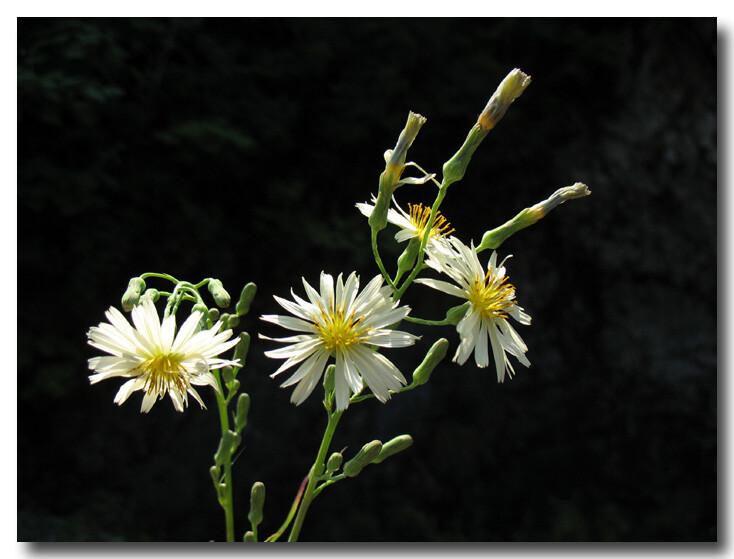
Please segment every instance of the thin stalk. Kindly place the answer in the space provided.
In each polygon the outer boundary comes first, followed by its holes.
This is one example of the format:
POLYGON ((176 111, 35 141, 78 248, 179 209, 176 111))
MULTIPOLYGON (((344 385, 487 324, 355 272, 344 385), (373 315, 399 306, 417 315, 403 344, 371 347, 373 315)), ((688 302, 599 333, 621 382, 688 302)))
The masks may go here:
MULTIPOLYGON (((225 453, 223 465, 224 469, 224 476, 225 494, 221 504, 224 510, 225 515, 226 535, 228 542, 234 542, 234 527, 233 494, 232 462, 230 453, 225 453)), ((221 382, 219 370, 215 369, 213 372, 221 389, 221 391, 215 391, 220 420, 221 431, 223 438, 230 428, 227 408, 227 404, 221 392, 224 389, 221 382)))
POLYGON ((314 493, 317 483, 325 468, 325 461, 328 450, 336 428, 343 411, 338 411, 333 413, 329 413, 328 421, 316 459, 309 473, 309 480, 289 537, 288 542, 297 542, 308 509, 315 495, 314 493))
POLYGON ((396 289, 395 285, 391 279, 384 266, 380 256, 377 241, 377 237, 378 231, 372 228, 371 233, 371 244, 374 257, 380 271, 389 286, 394 290, 396 289))

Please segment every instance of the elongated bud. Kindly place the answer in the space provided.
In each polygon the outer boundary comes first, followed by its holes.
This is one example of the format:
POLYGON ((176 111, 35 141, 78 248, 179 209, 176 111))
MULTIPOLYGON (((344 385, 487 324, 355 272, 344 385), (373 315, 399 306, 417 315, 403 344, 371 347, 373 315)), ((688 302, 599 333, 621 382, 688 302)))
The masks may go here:
POLYGON ((427 119, 421 115, 410 111, 406 124, 398 139, 395 149, 385 152, 386 166, 379 180, 379 193, 373 210, 368 221, 371 228, 378 231, 384 229, 387 224, 387 214, 391 198, 395 190, 402 184, 400 180, 405 167, 407 152, 415 139, 420 129, 427 119))
POLYGON ((379 454, 382 448, 382 444, 379 440, 375 440, 365 444, 355 457, 345 464, 343 471, 347 477, 354 477, 358 475, 366 465, 370 464, 379 454))
POLYGON ((561 188, 547 199, 531 207, 524 209, 512 219, 501 226, 486 232, 483 236, 480 244, 477 248, 477 252, 486 249, 496 249, 508 238, 516 232, 535 223, 556 207, 568 200, 587 196, 592 193, 585 184, 578 182, 573 185, 561 188))
POLYGON ((460 305, 453 307, 447 311, 446 316, 446 321, 453 325, 457 325, 460 320, 464 317, 467 311, 471 307, 471 302, 468 301, 460 305))
POLYGON ((332 364, 327 367, 324 377, 323 384, 325 392, 327 395, 334 391, 335 375, 335 365, 332 364))
POLYGON ((244 316, 249 312, 251 304, 255 296, 257 289, 256 285, 251 282, 244 286, 239 299, 235 308, 237 316, 244 316))
POLYGON ((390 456, 391 456, 406 449, 413 444, 412 436, 406 434, 395 437, 383 445, 381 450, 377 457, 371 462, 375 464, 380 463, 390 456))
POLYGON ((398 259, 398 278, 407 271, 413 269, 420 246, 421 240, 416 237, 410 239, 406 248, 398 259))
POLYGON ((228 365, 229 366, 222 367, 221 372, 222 378, 226 385, 230 385, 234 381, 235 377, 233 371, 233 367, 228 365))
POLYGON ((235 430, 240 434, 247 424, 247 420, 249 412, 251 400, 247 393, 243 393, 239 395, 236 406, 235 423, 235 430))
POLYGON ((233 360, 239 360, 240 366, 243 367, 245 363, 247 354, 249 350, 251 339, 249 333, 245 332, 241 332, 239 335, 239 340, 235 346, 233 360))
POLYGON ((343 461, 343 457, 341 453, 335 452, 330 457, 327 462, 326 471, 326 475, 330 475, 337 471, 340 467, 343 461))
POLYGON ((230 295, 228 293, 224 288, 222 282, 216 279, 211 279, 208 283, 208 289, 212 296, 215 302, 220 308, 224 308, 229 306, 231 301, 230 295))
POLYGON ((128 286, 122 298, 122 306, 124 311, 129 312, 138 302, 145 288, 145 281, 139 277, 135 277, 129 280, 128 286))
POLYGON ((470 131, 463 145, 452 158, 445 163, 442 170, 443 174, 443 184, 447 185, 462 179, 474 152, 488 133, 504 115, 512 102, 523 93, 526 87, 530 84, 531 78, 518 69, 514 69, 504 78, 478 118, 477 122, 470 131))
POLYGON ((513 101, 523 93, 531 81, 531 77, 524 73, 519 68, 515 68, 504 78, 478 118, 478 124, 485 130, 491 130, 504 115, 513 101))
POLYGON ((441 338, 434 343, 427 353, 420 365, 414 370, 412 384, 418 386, 425 384, 429 379, 433 371, 445 356, 447 352, 449 343, 445 338, 441 338))
POLYGON ((214 457, 215 463, 218 466, 223 465, 228 456, 231 456, 239 445, 241 440, 240 435, 228 429, 224 434, 220 440, 220 444, 214 457))
POLYGON ((212 479, 216 487, 220 482, 221 476, 221 470, 220 466, 216 465, 210 467, 209 472, 212 479))
POLYGON ((265 487, 263 483, 258 481, 253 484, 250 497, 250 510, 248 514, 248 518, 253 528, 257 527, 263 520, 263 509, 265 497, 265 487))

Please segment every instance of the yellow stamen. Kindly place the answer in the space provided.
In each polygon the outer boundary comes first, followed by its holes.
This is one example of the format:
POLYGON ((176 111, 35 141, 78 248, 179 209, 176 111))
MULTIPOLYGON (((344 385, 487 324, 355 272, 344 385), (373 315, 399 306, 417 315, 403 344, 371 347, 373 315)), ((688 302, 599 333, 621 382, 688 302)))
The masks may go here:
POLYGON ((354 344, 364 341, 363 331, 358 327, 363 317, 354 320, 354 311, 348 316, 345 315, 345 305, 343 304, 333 312, 327 312, 319 305, 321 321, 317 320, 316 316, 313 317, 313 322, 319 333, 319 336, 327 349, 331 351, 338 347, 344 349, 349 347, 354 344))
MULTIPOLYGON (((410 222, 417 230, 419 239, 423 237, 431 212, 431 208, 423 206, 422 204, 409 204, 410 214, 410 222)), ((439 211, 436 214, 429 238, 437 239, 450 234, 456 229, 450 227, 450 223, 445 218, 439 211)))
POLYGON ((146 394, 156 394, 161 395, 172 389, 181 393, 186 392, 189 384, 186 378, 186 369, 181 365, 180 356, 173 354, 161 354, 150 358, 137 367, 140 376, 145 375, 145 388, 146 394))
POLYGON ((483 280, 478 276, 475 280, 468 298, 474 308, 476 308, 483 316, 490 317, 507 318, 508 314, 517 303, 513 300, 515 287, 508 282, 508 276, 500 278, 492 274, 490 269, 483 280))

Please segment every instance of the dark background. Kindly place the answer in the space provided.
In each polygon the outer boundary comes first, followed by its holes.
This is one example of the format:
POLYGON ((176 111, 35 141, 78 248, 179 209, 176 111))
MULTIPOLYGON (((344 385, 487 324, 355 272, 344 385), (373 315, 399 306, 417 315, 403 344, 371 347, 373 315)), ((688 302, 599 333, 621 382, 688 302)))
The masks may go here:
MULTIPOLYGON (((393 147, 410 109, 428 118, 408 157, 435 173, 459 146, 500 80, 516 66, 533 76, 532 83, 478 150, 463 181, 452 186, 441 209, 466 243, 575 180, 589 184, 592 196, 564 204, 535 226, 518 233, 500 247, 521 304, 534 319, 531 327, 518 326, 533 366, 501 385, 492 370, 444 362, 426 386, 382 404, 372 401, 349 408, 336 434, 334 450, 410 432, 416 441, 409 450, 325 491, 312 506, 301 539, 325 541, 711 541, 717 539, 717 212, 716 153, 717 35, 715 19, 20 19, 18 23, 18 539, 23 540, 223 540, 223 520, 208 473, 220 429, 213 394, 202 389, 209 409, 176 414, 168 398, 141 416, 139 392, 120 408, 112 403, 120 380, 89 386, 86 359, 98 353, 87 345, 85 334, 122 295, 130 276, 160 270, 191 281, 217 276, 234 296, 250 280, 261 288, 243 327, 251 333, 283 334, 257 319, 260 314, 281 312, 270 295, 301 291, 300 276, 316 283, 320 271, 361 273, 363 284, 377 272, 369 248, 369 227, 353 205, 375 193, 385 150, 393 147)), ((246 528, 249 486, 258 479, 267 487, 263 535, 278 529, 318 447, 325 421, 318 394, 296 409, 269 374, 280 364, 261 355, 275 344, 256 339, 241 378, 253 401, 243 454, 235 466, 238 539, 246 528)), ((413 349, 386 352, 408 377, 434 339, 446 336, 454 353, 458 338, 453 328, 411 328, 424 337, 413 349)), ((418 285, 404 296, 418 317, 441 318, 451 299, 418 285)), ((398 200, 432 202, 434 189, 429 185, 402 188, 398 200)), ((384 233, 384 256, 390 268, 398 251, 384 233)))

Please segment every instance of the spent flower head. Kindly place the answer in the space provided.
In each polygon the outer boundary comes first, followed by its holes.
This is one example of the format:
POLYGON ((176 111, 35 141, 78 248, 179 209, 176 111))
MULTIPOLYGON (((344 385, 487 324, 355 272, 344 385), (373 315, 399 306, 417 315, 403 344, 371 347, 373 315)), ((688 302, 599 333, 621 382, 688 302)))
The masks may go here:
POLYGON ((176 334, 175 315, 170 315, 161 321, 152 299, 146 297, 132 309, 133 327, 119 310, 113 307, 106 312, 107 322, 103 322, 88 331, 88 344, 111 355, 89 358, 89 368, 95 371, 89 378, 92 384, 108 378, 117 377, 131 378, 119 390, 113 402, 121 405, 135 391, 140 390, 144 392, 141 411, 147 413, 158 400, 169 394, 176 411, 183 411, 188 402, 189 393, 204 407, 204 403, 193 386, 209 385, 219 392, 219 385, 211 370, 238 363, 216 357, 235 345, 239 339, 229 340, 232 330, 220 331, 221 321, 210 329, 196 330, 203 315, 198 311, 192 312, 176 334))
POLYGON ((417 336, 390 328, 408 315, 410 308, 393 301, 390 288, 383 285, 383 276, 375 276, 360 293, 358 276, 353 272, 344 281, 340 273, 335 282, 331 275, 321 272, 319 292, 303 279, 307 301, 292 292, 294 302, 275 296, 276 301, 293 316, 265 315, 260 318, 301 334, 282 338, 262 338, 289 344, 281 348, 264 352, 267 357, 286 360, 271 376, 275 376, 300 363, 299 367, 280 387, 286 387, 297 384, 290 401, 298 405, 305 400, 319 382, 330 357, 335 357, 334 389, 338 411, 347 409, 351 392, 358 395, 366 383, 380 402, 388 401, 391 391, 399 390, 406 380, 394 364, 372 347, 397 348, 414 344, 417 336))
POLYGON ((516 302, 514 286, 509 283, 503 262, 496 266, 497 254, 492 252, 486 273, 479 260, 475 248, 464 245, 458 238, 452 237, 444 244, 445 250, 429 254, 428 265, 453 279, 455 284, 435 279, 424 278, 415 280, 447 294, 466 299, 470 304, 457 326, 461 341, 453 360, 461 364, 465 363, 473 351, 478 368, 483 368, 489 365, 488 341, 491 346, 499 382, 503 382, 506 372, 510 377, 515 372, 506 354, 511 354, 527 367, 531 364, 525 355, 528 348, 508 321, 509 316, 522 324, 529 325, 532 320, 516 302))

